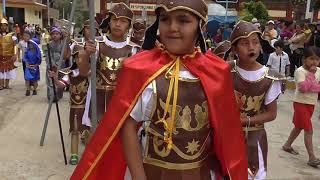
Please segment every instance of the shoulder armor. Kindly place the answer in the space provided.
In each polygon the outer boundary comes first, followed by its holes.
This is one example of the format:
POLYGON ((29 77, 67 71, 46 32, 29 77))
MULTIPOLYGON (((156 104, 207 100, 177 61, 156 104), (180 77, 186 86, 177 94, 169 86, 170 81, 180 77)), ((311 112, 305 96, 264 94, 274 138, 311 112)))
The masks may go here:
POLYGON ((76 44, 81 44, 81 45, 85 43, 84 38, 76 38, 72 40, 74 41, 72 42, 78 43, 76 44))
POLYGON ((59 74, 66 75, 70 74, 72 72, 70 68, 68 67, 69 68, 65 68, 58 71, 59 74))
POLYGON ((283 76, 279 73, 275 71, 270 69, 269 67, 267 70, 266 77, 266 78, 277 81, 282 81, 286 80, 286 77, 283 76))

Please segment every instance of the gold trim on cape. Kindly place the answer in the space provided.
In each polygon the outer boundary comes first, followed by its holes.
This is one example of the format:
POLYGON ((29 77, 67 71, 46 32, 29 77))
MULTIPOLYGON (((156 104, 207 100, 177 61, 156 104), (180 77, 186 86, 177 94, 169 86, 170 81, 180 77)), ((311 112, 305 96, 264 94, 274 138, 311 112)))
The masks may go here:
POLYGON ((127 118, 134 107, 137 101, 141 94, 148 85, 157 77, 162 73, 170 66, 176 61, 171 61, 165 65, 161 68, 148 79, 143 85, 134 99, 125 113, 119 122, 116 128, 111 136, 100 152, 97 157, 93 162, 88 170, 85 174, 83 179, 87 179, 93 169, 97 165, 98 161, 102 158, 102 156, 104 153, 108 148, 113 140, 120 130, 123 124, 127 118))

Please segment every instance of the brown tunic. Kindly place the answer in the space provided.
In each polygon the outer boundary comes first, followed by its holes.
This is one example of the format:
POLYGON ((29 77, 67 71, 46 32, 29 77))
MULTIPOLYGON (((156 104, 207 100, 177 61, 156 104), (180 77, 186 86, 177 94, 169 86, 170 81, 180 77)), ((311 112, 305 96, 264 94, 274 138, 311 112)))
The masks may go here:
POLYGON ((127 58, 131 56, 132 47, 128 45, 118 49, 109 46, 104 42, 99 42, 99 57, 97 63, 97 117, 99 121, 105 112, 107 108, 112 95, 117 83, 116 82, 121 69, 123 63, 127 58))
MULTIPOLYGON (((233 67, 233 76, 235 92, 238 102, 240 107, 241 117, 252 117, 259 114, 263 113, 266 109, 265 101, 266 95, 275 80, 280 80, 281 76, 277 73, 268 69, 263 77, 256 81, 249 81, 243 78, 237 70, 233 67)), ((264 166, 267 170, 267 161, 268 145, 266 133, 265 129, 263 124, 258 124, 248 127, 250 128, 243 127, 244 132, 248 130, 247 144, 247 148, 249 167, 249 174, 253 174, 253 176, 258 172, 259 168, 258 143, 259 143, 261 148, 264 161, 264 166)))
MULTIPOLYGON (((156 80, 156 99, 154 99, 154 112, 151 119, 146 128, 147 138, 146 148, 144 158, 144 167, 147 175, 147 179, 158 180, 211 180, 210 170, 212 167, 209 156, 210 148, 212 147, 211 140, 211 129, 208 118, 208 113, 206 97, 200 82, 191 82, 183 80, 179 80, 178 98, 175 125, 175 130, 173 134, 173 147, 171 150, 167 149, 167 144, 163 141, 164 137, 167 133, 162 123, 155 123, 163 117, 170 80, 165 77, 165 75, 160 75, 156 80)), ((171 112, 171 106, 170 104, 169 112, 165 118, 168 122, 171 112)))
POLYGON ((85 109, 86 99, 89 83, 88 79, 87 77, 79 76, 74 76, 74 75, 70 69, 71 68, 68 68, 61 70, 60 73, 67 75, 70 81, 70 108, 69 121, 70 127, 69 132, 78 132, 82 133, 85 130, 89 130, 89 127, 82 125, 82 119, 85 109))

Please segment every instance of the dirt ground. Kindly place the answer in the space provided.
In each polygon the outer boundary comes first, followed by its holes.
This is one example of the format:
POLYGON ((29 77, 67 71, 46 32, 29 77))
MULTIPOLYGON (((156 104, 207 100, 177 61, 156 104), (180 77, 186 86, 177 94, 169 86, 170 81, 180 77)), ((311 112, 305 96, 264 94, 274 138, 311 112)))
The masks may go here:
MULTIPOLYGON (((44 147, 39 147, 40 138, 48 105, 46 97, 46 92, 45 79, 41 78, 38 95, 27 97, 24 96, 25 90, 21 66, 18 70, 17 79, 11 83, 13 89, 0 91, 0 145, 1 149, 0 158, 0 180, 65 180, 69 178, 75 166, 64 165, 57 121, 56 110, 53 106, 46 136, 44 147)), ((278 116, 276 121, 266 124, 269 142, 268 173, 268 179, 278 180, 309 179, 320 179, 320 169, 307 166, 307 155, 303 141, 303 133, 299 136, 293 147, 299 151, 300 155, 294 156, 281 150, 281 146, 286 140, 292 127, 293 127, 291 122, 293 111, 291 99, 293 96, 293 91, 288 90, 284 95, 280 97, 278 104, 278 116)), ((62 120, 64 139, 66 147, 67 157, 69 160, 70 154, 70 137, 68 131, 68 94, 65 92, 65 97, 59 102, 62 120)), ((320 121, 318 121, 319 109, 317 105, 313 119, 315 152, 320 158, 320 121)), ((45 65, 42 65, 41 73, 43 78, 45 65)))

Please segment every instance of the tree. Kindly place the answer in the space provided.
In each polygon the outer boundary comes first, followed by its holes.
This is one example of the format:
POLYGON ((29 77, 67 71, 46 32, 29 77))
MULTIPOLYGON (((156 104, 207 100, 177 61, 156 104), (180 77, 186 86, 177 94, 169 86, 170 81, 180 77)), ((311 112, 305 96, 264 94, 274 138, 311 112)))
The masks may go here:
MULTIPOLYGON (((81 28, 84 21, 89 18, 88 7, 87 9, 85 3, 88 1, 82 0, 77 0, 76 8, 74 16, 74 22, 76 23, 75 27, 81 28)), ((53 4, 54 8, 58 9, 59 10, 60 18, 62 19, 63 10, 65 13, 65 19, 69 19, 70 14, 72 6, 72 0, 55 0, 53 4)))
POLYGON ((242 12, 240 13, 242 17, 242 19, 247 21, 251 22, 251 21, 254 17, 258 19, 261 24, 265 24, 269 19, 269 17, 267 9, 265 5, 261 1, 255 2, 256 1, 251 1, 249 2, 245 2, 241 3, 242 10, 241 10, 242 12))

